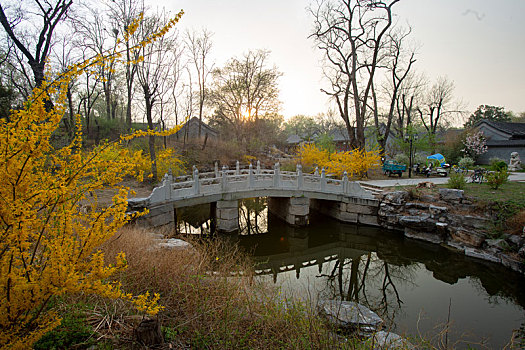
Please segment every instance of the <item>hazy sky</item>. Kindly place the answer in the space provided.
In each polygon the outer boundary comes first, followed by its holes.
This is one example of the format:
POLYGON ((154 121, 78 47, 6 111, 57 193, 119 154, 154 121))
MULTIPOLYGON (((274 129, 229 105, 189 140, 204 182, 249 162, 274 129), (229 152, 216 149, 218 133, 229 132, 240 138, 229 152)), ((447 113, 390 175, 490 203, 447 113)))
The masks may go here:
MULTIPOLYGON (((446 76, 455 83, 455 97, 463 101, 468 111, 474 111, 478 105, 485 104, 500 106, 515 112, 525 111, 525 0, 401 0, 393 9, 399 24, 410 24, 413 30, 412 37, 419 47, 416 66, 417 70, 426 74, 432 81, 441 76, 446 76)), ((267 49, 271 51, 270 59, 284 75, 279 84, 283 116, 288 117, 298 114, 315 115, 328 109, 328 98, 319 90, 323 85, 320 60, 321 55, 311 39, 307 38, 312 27, 312 21, 306 10, 310 0, 171 0, 154 2, 173 11, 184 9, 185 13, 178 28, 206 28, 214 33, 212 56, 217 65, 221 66, 231 57, 241 55, 251 49, 267 49)))

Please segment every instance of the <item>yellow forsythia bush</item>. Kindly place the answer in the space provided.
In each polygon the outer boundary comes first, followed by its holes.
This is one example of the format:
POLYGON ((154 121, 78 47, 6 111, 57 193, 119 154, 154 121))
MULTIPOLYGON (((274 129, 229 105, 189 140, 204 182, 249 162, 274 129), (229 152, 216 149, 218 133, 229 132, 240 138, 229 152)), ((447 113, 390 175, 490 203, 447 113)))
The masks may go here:
MULTIPOLYGON (((133 150, 125 147, 120 143, 113 143, 111 144, 106 144, 96 147, 95 152, 104 149, 104 152, 100 152, 100 157, 108 161, 118 158, 123 159, 128 163, 134 165, 133 169, 134 173, 138 180, 143 181, 143 175, 146 174, 151 177, 151 166, 152 162, 149 153, 145 152, 142 150, 133 150)), ((181 174, 184 170, 184 162, 179 158, 180 156, 174 149, 170 148, 156 150, 157 178, 160 178, 170 170, 174 176, 181 174)), ((170 133, 180 129, 180 126, 178 126, 171 130, 170 133)))
MULTIPOLYGON (((73 67, 53 83, 45 82, 35 90, 22 109, 13 111, 8 119, 0 119, 0 263, 0 348, 28 349, 44 334, 60 324, 60 320, 49 304, 56 297, 75 292, 92 293, 107 297, 129 299, 139 310, 151 314, 157 313, 161 307, 157 303, 160 295, 147 293, 138 297, 122 292, 120 283, 111 278, 116 272, 127 267, 124 253, 119 254, 114 265, 106 265, 98 247, 127 222, 127 189, 117 186, 123 177, 129 175, 140 175, 134 164, 141 161, 136 153, 125 156, 125 150, 110 144, 103 145, 91 151, 82 151, 81 123, 78 118, 76 135, 68 146, 55 150, 50 143, 51 135, 57 130, 65 112, 67 86, 73 77, 77 76, 90 64, 99 64, 96 59, 73 67), (97 207, 96 190, 109 187, 120 188, 111 206, 102 209, 97 207)), ((123 142, 137 136, 122 137, 123 142)), ((143 131, 139 135, 152 133, 143 131)))
POLYGON ((296 155, 296 159, 304 166, 315 167, 313 166, 323 167, 329 162, 330 156, 329 152, 316 146, 316 145, 312 143, 310 144, 303 144, 298 150, 296 155))
MULTIPOLYGON (((157 151, 157 178, 161 179, 160 178, 170 170, 174 176, 182 174, 184 170, 184 163, 179 157, 175 150, 171 148, 165 148, 157 151)), ((149 155, 147 155, 148 165, 148 169, 151 169, 151 161, 149 161, 149 155)))
POLYGON ((341 177, 346 170, 349 177, 356 177, 360 178, 366 175, 367 171, 380 165, 380 150, 376 148, 369 151, 362 149, 355 149, 351 151, 337 152, 331 154, 325 150, 319 148, 314 144, 306 144, 299 149, 296 157, 301 164, 305 166, 317 166, 321 168, 325 168, 327 173, 334 174, 341 177))

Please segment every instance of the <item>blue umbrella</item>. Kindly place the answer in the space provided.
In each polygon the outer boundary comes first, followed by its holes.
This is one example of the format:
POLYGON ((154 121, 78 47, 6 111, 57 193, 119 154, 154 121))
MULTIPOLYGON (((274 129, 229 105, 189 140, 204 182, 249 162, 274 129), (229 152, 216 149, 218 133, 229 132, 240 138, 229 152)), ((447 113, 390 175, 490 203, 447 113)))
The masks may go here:
POLYGON ((442 166, 446 163, 445 158, 442 154, 438 153, 437 154, 431 155, 426 158, 439 161, 440 165, 442 166))

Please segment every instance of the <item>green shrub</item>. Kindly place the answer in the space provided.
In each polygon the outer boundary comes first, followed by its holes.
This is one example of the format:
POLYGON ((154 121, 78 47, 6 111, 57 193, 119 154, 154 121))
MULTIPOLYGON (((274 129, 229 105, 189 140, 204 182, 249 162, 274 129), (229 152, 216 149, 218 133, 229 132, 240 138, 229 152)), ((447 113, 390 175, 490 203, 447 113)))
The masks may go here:
POLYGON ((330 154, 335 152, 335 144, 333 140, 333 137, 326 133, 320 134, 315 143, 317 146, 329 152, 330 154))
POLYGON ((489 185, 492 189, 498 189, 500 186, 508 181, 509 171, 505 168, 498 171, 496 171, 492 172, 487 175, 487 181, 489 185))
POLYGON ((400 164, 404 164, 408 165, 409 163, 409 158, 406 154, 402 153, 398 153, 394 158, 395 161, 400 164))
POLYGON ((425 155, 421 154, 415 154, 414 157, 413 163, 415 164, 419 163, 420 164, 425 164, 427 161, 427 159, 425 155))
POLYGON ((450 175, 449 179, 447 183, 448 188, 457 189, 464 189, 466 185, 466 181, 464 175, 460 173, 451 172, 450 175))
POLYGON ((474 164, 474 160, 471 158, 467 156, 462 158, 461 158, 458 163, 459 166, 464 168, 468 169, 472 168, 474 164))
MULTIPOLYGON (((280 170, 283 171, 288 171, 295 172, 297 169, 297 165, 295 161, 293 160, 284 160, 286 161, 282 161, 280 165, 280 170)), ((303 168, 303 172, 305 172, 305 168, 303 168)))
POLYGON ((490 159, 490 166, 491 170, 495 171, 499 171, 503 169, 507 169, 508 167, 508 166, 504 160, 495 157, 490 159))
POLYGON ((59 327, 45 334, 40 340, 35 343, 33 348, 36 350, 47 349, 65 349, 74 347, 81 348, 87 348, 95 342, 95 339, 90 338, 94 331, 88 326, 85 314, 80 310, 75 309, 73 312, 67 313, 64 316, 59 327))

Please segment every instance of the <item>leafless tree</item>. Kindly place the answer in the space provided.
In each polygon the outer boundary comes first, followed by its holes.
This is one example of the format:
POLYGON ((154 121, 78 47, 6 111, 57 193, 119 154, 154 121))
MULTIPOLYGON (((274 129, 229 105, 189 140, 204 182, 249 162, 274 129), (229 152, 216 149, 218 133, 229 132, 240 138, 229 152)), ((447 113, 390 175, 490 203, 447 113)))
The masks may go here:
POLYGON ((406 77, 400 87, 396 99, 396 117, 393 123, 393 128, 400 139, 404 139, 405 134, 410 130, 413 124, 413 118, 421 101, 426 79, 420 74, 411 71, 406 77))
MULTIPOLYGON (((214 64, 209 62, 209 57, 212 47, 212 33, 206 29, 202 29, 199 33, 195 30, 186 32, 186 45, 189 51, 189 55, 196 72, 199 94, 197 104, 198 102, 198 109, 199 119, 202 123, 204 105, 207 97, 207 80, 209 75, 213 69, 214 64)), ((199 138, 201 135, 201 123, 199 123, 199 138)))
MULTIPOLYGON (((144 98, 145 110, 149 130, 154 130, 153 114, 154 108, 163 93, 163 81, 168 78, 170 66, 170 57, 174 43, 174 37, 168 34, 159 38, 155 41, 144 47, 140 52, 144 59, 138 64, 137 75, 138 81, 144 98)), ((167 24, 168 20, 165 13, 161 13, 146 17, 139 27, 140 35, 145 38, 156 32, 167 24)), ((148 144, 152 166, 153 181, 157 180, 157 171, 155 149, 155 138, 153 134, 148 137, 148 144)))
POLYGON ((185 118, 191 115, 192 94, 191 79, 190 71, 188 69, 188 63, 184 58, 184 46, 180 45, 174 45, 172 52, 173 56, 171 66, 170 75, 168 79, 171 86, 171 100, 173 113, 175 124, 178 125, 185 118), (189 79, 187 82, 185 78, 189 79))
POLYGON ((432 152, 435 152, 436 139, 435 139, 438 128, 443 125, 456 115, 461 115, 463 112, 459 102, 455 101, 453 96, 454 88, 454 83, 445 77, 439 77, 429 90, 424 95, 423 100, 417 108, 417 112, 423 125, 427 132, 430 140, 432 152))
POLYGON ((27 69, 29 68, 25 62, 23 54, 17 50, 12 45, 10 50, 8 45, 7 53, 2 66, 2 75, 13 89, 20 96, 22 100, 26 100, 29 96, 32 90, 33 84, 33 78, 31 78, 31 71, 27 69))
POLYGON ((236 132, 236 136, 239 141, 243 139, 243 127, 246 122, 256 121, 260 116, 277 112, 279 107, 277 80, 282 74, 275 67, 267 68, 268 51, 259 50, 249 52, 240 58, 233 58, 222 68, 214 69, 213 74, 214 79, 211 99, 216 109, 215 118, 217 122, 231 126, 236 132))
POLYGON ((135 78, 137 71, 137 61, 139 57, 139 50, 131 50, 131 48, 143 39, 136 33, 128 33, 128 28, 141 12, 144 13, 146 9, 143 0, 117 0, 110 3, 110 17, 113 27, 123 34, 126 55, 125 68, 126 96, 126 116, 125 118, 127 127, 131 129, 132 117, 132 111, 133 87, 135 78))
POLYGON ((373 111, 376 138, 383 153, 386 151, 387 140, 389 136, 396 111, 396 103, 403 84, 411 70, 414 63, 416 62, 414 50, 405 50, 404 43, 410 33, 410 29, 404 30, 400 29, 389 33, 386 42, 386 47, 387 55, 386 57, 389 80, 386 85, 385 90, 386 99, 388 103, 388 109, 383 119, 384 127, 380 125, 378 99, 374 84, 372 84, 372 96, 373 104, 372 113, 373 111))
MULTIPOLYGON (((108 26, 109 19, 106 12, 85 4, 83 12, 84 16, 77 18, 74 22, 75 28, 81 38, 78 44, 86 50, 91 56, 100 55, 106 55, 116 49, 120 30, 114 27, 108 26)), ((115 89, 116 90, 117 85, 116 81, 115 60, 109 60, 98 66, 98 72, 100 79, 104 96, 105 106, 105 114, 107 119, 115 119, 118 102, 115 89)))
MULTIPOLYGON (((87 69, 84 73, 82 78, 84 82, 81 89, 79 89, 78 96, 79 103, 78 101, 77 113, 83 115, 85 119, 86 123, 86 130, 89 137, 92 118, 94 115, 94 107, 96 102, 100 96, 102 91, 98 88, 101 82, 101 78, 99 74, 93 69, 87 69)), ((88 57, 83 56, 83 60, 88 57)))
POLYGON ((399 0, 384 1, 368 0, 359 1, 349 0, 320 0, 309 9, 314 21, 314 28, 310 37, 314 39, 319 49, 323 51, 326 62, 324 72, 330 86, 322 91, 335 100, 341 117, 344 121, 350 137, 351 146, 355 148, 361 148, 365 146, 365 136, 364 131, 369 100, 375 75, 380 63, 380 53, 384 41, 388 39, 388 32, 392 25, 392 8, 399 0), (353 123, 351 119, 351 108, 355 114, 353 123))
POLYGON ((27 61, 33 73, 34 83, 38 88, 44 80, 45 65, 50 54, 53 42, 53 37, 58 25, 68 17, 68 12, 73 2, 72 0, 33 0, 29 5, 28 2, 14 2, 11 7, 0 4, 0 22, 10 40, 27 61), (35 28, 35 32, 31 32, 31 27, 35 28), (41 26, 35 26, 36 23, 41 23, 41 26), (30 47, 34 47, 33 51, 30 47))
MULTIPOLYGON (((59 42, 53 46, 51 55, 58 66, 58 72, 66 72, 73 63, 77 61, 75 49, 74 45, 71 45, 70 38, 62 36, 59 42)), ((75 132, 75 114, 74 93, 77 83, 77 78, 73 78, 68 83, 66 94, 68 107, 66 113, 63 118, 63 123, 66 129, 69 138, 72 139, 75 132)))

